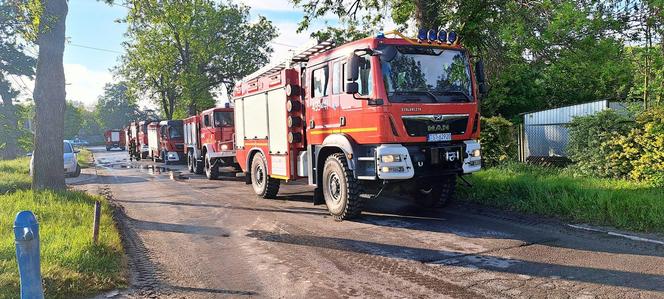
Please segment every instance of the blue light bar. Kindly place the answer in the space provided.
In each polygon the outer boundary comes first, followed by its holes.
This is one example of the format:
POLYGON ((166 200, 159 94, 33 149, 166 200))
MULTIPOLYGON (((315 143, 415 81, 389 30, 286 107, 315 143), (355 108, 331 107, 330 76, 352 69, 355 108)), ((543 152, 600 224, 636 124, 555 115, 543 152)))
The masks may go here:
POLYGON ((428 32, 427 36, 429 41, 432 42, 430 41, 435 41, 437 38, 437 33, 434 29, 430 29, 428 32))
POLYGON ((448 33, 444 30, 440 30, 438 33, 438 41, 442 43, 448 42, 447 41, 448 33))
POLYGON ((427 38, 427 30, 425 29, 419 29, 418 34, 418 39, 422 41, 422 40, 426 40, 427 38))
POLYGON ((456 32, 452 31, 451 30, 448 34, 448 43, 451 44, 452 44, 456 42, 458 37, 456 32))

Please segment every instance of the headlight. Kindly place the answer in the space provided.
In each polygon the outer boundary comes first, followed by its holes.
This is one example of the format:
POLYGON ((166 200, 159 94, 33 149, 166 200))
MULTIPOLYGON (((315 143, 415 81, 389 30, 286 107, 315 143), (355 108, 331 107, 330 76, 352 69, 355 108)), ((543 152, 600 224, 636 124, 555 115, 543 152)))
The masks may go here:
POLYGON ((221 146, 221 150, 223 150, 224 151, 228 149, 228 145, 225 144, 221 146))
POLYGON ((401 155, 398 155, 391 154, 387 155, 382 155, 381 157, 381 161, 384 163, 401 162, 401 155))
POLYGON ((481 150, 479 149, 475 149, 471 151, 470 156, 473 157, 480 157, 481 155, 481 150))

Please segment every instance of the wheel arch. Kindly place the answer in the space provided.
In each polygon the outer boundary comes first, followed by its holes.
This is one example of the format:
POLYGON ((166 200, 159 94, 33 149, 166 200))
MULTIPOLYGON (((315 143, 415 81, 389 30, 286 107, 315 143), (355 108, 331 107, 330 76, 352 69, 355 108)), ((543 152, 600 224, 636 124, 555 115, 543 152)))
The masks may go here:
POLYGON ((316 169, 316 185, 320 187, 322 183, 322 177, 323 167, 318 167, 323 165, 329 156, 336 153, 341 153, 345 155, 347 159, 348 167, 354 172, 355 167, 354 156, 356 145, 352 138, 344 134, 333 134, 326 137, 321 145, 317 148, 315 157, 316 157, 315 165, 312 166, 316 169))

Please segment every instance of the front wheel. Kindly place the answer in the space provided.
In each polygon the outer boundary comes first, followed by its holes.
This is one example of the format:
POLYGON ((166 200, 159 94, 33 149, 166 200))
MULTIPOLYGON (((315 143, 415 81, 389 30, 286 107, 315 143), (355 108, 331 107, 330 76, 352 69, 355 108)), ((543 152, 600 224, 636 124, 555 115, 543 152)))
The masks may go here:
POLYGON ((251 166, 251 180, 252 186, 254 190, 257 195, 263 198, 270 199, 276 198, 280 185, 280 181, 276 179, 270 177, 267 170, 267 163, 265 158, 262 153, 257 153, 253 158, 251 166))
POLYGON ((81 168, 77 163, 76 168, 75 172, 72 175, 72 177, 79 177, 81 173, 81 168))
POLYGON ((194 173, 194 164, 197 162, 194 160, 193 153, 191 152, 189 152, 187 156, 187 163, 188 169, 190 173, 194 173))
POLYGON ((413 197, 416 203, 422 207, 427 208, 443 207, 449 204, 452 200, 455 192, 456 184, 456 175, 444 176, 438 180, 432 182, 428 182, 419 186, 413 192, 413 197))
POLYGON ((206 177, 210 180, 217 179, 219 176, 219 167, 212 161, 211 160, 207 154, 206 155, 204 160, 205 162, 205 169, 206 177))
POLYGON ((361 191, 361 187, 360 183, 354 176, 352 170, 349 169, 345 154, 337 153, 328 157, 324 165, 322 180, 323 194, 328 210, 335 220, 340 221, 350 219, 360 215, 363 207, 363 200, 360 195, 361 191))

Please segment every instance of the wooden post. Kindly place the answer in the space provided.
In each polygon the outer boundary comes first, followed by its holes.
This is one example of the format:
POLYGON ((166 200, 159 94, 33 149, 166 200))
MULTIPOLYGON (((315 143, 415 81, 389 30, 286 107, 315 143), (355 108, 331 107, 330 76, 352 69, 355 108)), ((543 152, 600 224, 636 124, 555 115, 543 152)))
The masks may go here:
POLYGON ((93 230, 93 244, 97 244, 99 232, 99 228, 101 213, 101 206, 99 201, 95 201, 94 208, 93 230))

